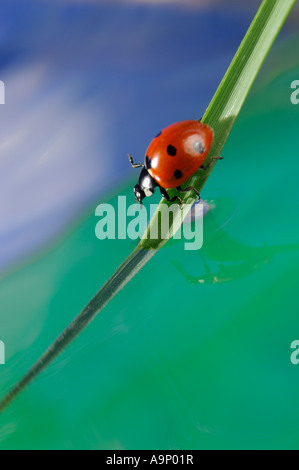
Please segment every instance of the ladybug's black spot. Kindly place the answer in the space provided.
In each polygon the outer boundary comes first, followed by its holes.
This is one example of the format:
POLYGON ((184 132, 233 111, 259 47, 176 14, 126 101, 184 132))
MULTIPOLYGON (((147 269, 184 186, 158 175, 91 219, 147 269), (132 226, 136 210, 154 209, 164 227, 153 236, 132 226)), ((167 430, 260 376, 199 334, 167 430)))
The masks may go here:
POLYGON ((176 156, 177 152, 176 148, 174 146, 170 145, 167 148, 167 153, 171 156, 176 156))
POLYGON ((159 132, 156 136, 155 138, 157 138, 161 136, 162 132, 159 132))
POLYGON ((177 179, 181 179, 183 175, 181 171, 180 170, 176 170, 174 173, 174 177, 177 179))
POLYGON ((145 163, 146 169, 149 169, 147 170, 151 169, 151 160, 148 155, 147 157, 146 155, 145 163))
POLYGON ((199 141, 195 141, 194 144, 194 148, 198 153, 202 154, 206 151, 205 150, 201 142, 199 141))

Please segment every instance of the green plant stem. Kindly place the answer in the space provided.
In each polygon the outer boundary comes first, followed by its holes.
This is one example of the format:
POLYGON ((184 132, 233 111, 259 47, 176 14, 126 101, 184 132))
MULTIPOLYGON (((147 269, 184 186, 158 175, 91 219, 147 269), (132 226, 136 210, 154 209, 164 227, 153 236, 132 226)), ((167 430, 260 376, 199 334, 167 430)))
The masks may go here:
MULTIPOLYGON (((297 0, 264 0, 238 51, 205 114, 202 120, 213 128, 215 133, 215 139, 207 162, 208 164, 212 156, 219 156, 222 150, 252 85, 274 41, 292 8, 297 0)), ((145 235, 131 255, 124 262, 98 293, 57 339, 37 362, 11 391, 5 396, 0 404, 0 412, 61 353, 98 314, 107 304, 139 271, 168 240, 160 238, 153 240, 149 235, 151 230, 159 229, 159 209, 168 202, 162 201, 149 226, 145 235)), ((199 171, 186 184, 195 186, 200 192, 215 165, 213 160, 210 166, 206 171, 199 171)), ((169 232, 169 238, 178 230, 182 222, 182 214, 179 208, 176 208, 169 232)), ((195 201, 194 195, 191 192, 184 194, 182 198, 184 205, 192 205, 195 201)), ((171 190, 169 195, 175 194, 171 190)))
POLYGON ((60 354, 79 334, 107 304, 134 276, 148 261, 155 253, 155 250, 145 250, 138 246, 118 269, 114 275, 109 279, 97 294, 80 313, 68 326, 37 362, 11 391, 5 397, 0 404, 0 412, 3 411, 12 400, 60 354))

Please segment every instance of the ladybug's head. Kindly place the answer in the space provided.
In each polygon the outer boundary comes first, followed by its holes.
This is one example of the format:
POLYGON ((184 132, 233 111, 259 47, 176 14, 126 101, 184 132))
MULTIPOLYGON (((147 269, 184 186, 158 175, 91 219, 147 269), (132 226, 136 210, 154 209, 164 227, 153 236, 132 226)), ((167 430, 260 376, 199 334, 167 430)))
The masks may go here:
POLYGON ((145 197, 149 197, 153 195, 155 191, 157 184, 150 174, 146 168, 143 168, 140 173, 138 183, 134 188, 134 191, 136 202, 140 202, 142 205, 142 201, 145 197))
POLYGON ((136 202, 140 202, 138 203, 142 204, 142 200, 146 197, 145 192, 142 190, 140 185, 138 184, 136 184, 134 188, 134 193, 136 201, 136 202))

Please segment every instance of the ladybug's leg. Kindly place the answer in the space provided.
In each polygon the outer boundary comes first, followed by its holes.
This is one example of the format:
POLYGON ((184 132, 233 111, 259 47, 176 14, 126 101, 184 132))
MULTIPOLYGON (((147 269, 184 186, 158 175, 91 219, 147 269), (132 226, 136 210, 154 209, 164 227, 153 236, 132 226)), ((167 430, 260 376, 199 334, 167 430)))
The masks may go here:
POLYGON ((176 188, 179 192, 184 193, 190 191, 194 191, 196 195, 197 195, 199 200, 201 199, 200 196, 199 192, 192 186, 190 186, 184 189, 180 187, 182 186, 179 186, 176 188))
POLYGON ((144 167, 144 165, 140 163, 136 164, 134 163, 133 158, 131 154, 128 154, 131 165, 133 168, 137 168, 144 167))
POLYGON ((209 164, 206 165, 202 165, 200 168, 200 169, 205 171, 206 170, 210 168, 212 164, 213 161, 218 160, 222 160, 225 158, 223 157, 211 157, 209 164))
POLYGON ((166 190, 160 186, 159 187, 160 191, 163 197, 164 198, 169 202, 173 202, 178 201, 178 203, 181 207, 183 203, 181 200, 178 196, 174 196, 171 200, 166 190))

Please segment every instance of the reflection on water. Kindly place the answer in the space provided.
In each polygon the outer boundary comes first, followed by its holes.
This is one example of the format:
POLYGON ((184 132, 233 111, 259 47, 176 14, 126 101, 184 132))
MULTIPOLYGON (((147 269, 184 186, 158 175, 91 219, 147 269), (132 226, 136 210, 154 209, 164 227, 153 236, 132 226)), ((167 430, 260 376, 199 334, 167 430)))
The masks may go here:
POLYGON ((183 264, 176 260, 172 260, 173 264, 190 284, 212 284, 223 283, 239 279, 248 276, 268 263, 281 254, 299 250, 299 244, 292 244, 269 246, 265 245, 260 247, 247 245, 238 241, 231 237, 225 229, 221 227, 220 223, 214 213, 219 206, 223 205, 224 200, 209 203, 210 207, 208 225, 208 233, 205 233, 204 245, 202 249, 197 251, 199 264, 202 266, 201 271, 196 275, 191 275, 183 265, 183 264), (209 263, 211 261, 218 264, 217 267, 211 267, 209 263))

